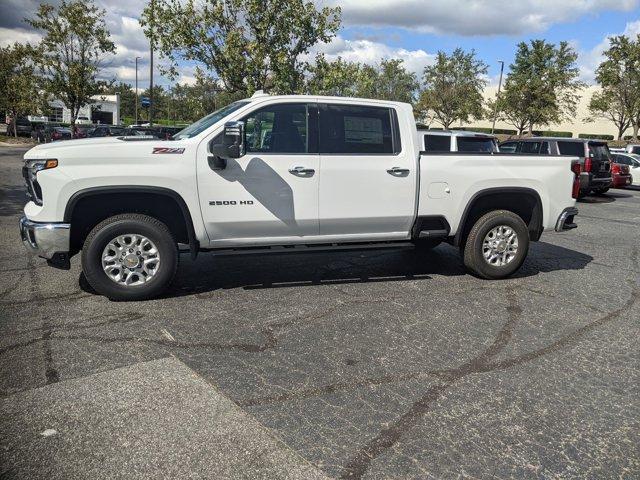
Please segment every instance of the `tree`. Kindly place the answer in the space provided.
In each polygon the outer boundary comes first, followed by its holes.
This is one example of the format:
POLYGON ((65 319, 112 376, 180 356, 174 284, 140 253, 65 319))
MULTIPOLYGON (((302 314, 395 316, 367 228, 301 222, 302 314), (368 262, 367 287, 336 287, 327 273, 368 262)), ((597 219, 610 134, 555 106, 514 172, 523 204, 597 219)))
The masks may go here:
POLYGON ((417 107, 418 112, 425 116, 431 116, 447 130, 456 121, 466 122, 471 118, 481 118, 483 111, 483 91, 487 82, 484 77, 487 72, 487 65, 476 57, 475 50, 467 53, 458 47, 450 56, 442 51, 438 52, 435 64, 425 67, 423 77, 423 88, 421 92, 417 107))
POLYGON ((218 77, 228 91, 250 93, 260 89, 270 89, 285 94, 301 91, 304 84, 304 76, 309 66, 303 57, 311 47, 319 42, 328 42, 338 30, 340 9, 325 7, 318 10, 313 2, 301 0, 152 0, 142 14, 141 22, 150 41, 171 64, 167 72, 172 76, 176 75, 176 63, 178 58, 198 62, 218 77))
POLYGON ((591 116, 585 119, 586 122, 593 121, 593 117, 599 117, 611 121, 617 127, 617 140, 622 140, 624 133, 631 124, 631 119, 628 108, 616 93, 614 89, 609 88, 594 93, 590 99, 589 110, 591 116))
POLYGON ((603 112, 606 107, 604 100, 610 101, 612 107, 617 112, 605 117, 613 121, 619 130, 627 119, 633 128, 633 139, 637 141, 640 124, 640 36, 636 37, 635 41, 626 36, 617 36, 610 38, 610 48, 604 52, 604 59, 596 71, 596 80, 603 90, 601 97, 597 97, 592 101, 596 112, 603 112))
POLYGON ((307 91, 312 94, 321 95, 352 96, 390 100, 413 103, 418 85, 415 75, 405 69, 402 60, 392 59, 382 59, 378 65, 369 65, 346 61, 339 57, 333 61, 327 61, 321 53, 316 58, 315 64, 310 67, 310 75, 307 81, 307 91))
POLYGON ((416 91, 419 85, 414 73, 406 71, 402 60, 396 59, 382 59, 379 65, 373 66, 366 65, 363 67, 359 77, 358 95, 363 97, 403 102, 410 103, 414 103, 416 91))
POLYGON ((361 74, 361 64, 344 60, 340 57, 333 61, 327 61, 323 53, 316 56, 315 63, 310 68, 310 73, 307 83, 307 89, 308 93, 316 95, 343 96, 353 97, 358 95, 358 80, 361 74))
POLYGON ((558 47, 543 40, 532 40, 530 45, 524 42, 518 44, 515 60, 510 66, 510 71, 507 76, 503 91, 497 100, 499 117, 517 128, 521 134, 525 127, 531 134, 535 126, 544 126, 575 117, 576 108, 579 98, 578 91, 584 87, 584 83, 578 80, 579 71, 576 65, 577 54, 567 42, 561 42, 558 47))
POLYGON ((103 82, 98 81, 97 76, 105 56, 116 51, 103 19, 105 11, 97 8, 90 0, 85 1, 73 0, 69 2, 63 0, 57 8, 48 4, 41 4, 35 18, 26 20, 30 25, 43 32, 44 36, 36 50, 38 54, 36 60, 42 74, 44 91, 52 97, 60 100, 71 112, 71 124, 74 125, 81 107, 91 102, 91 96, 99 92, 103 82))
POLYGON ((31 49, 27 46, 16 43, 14 45, 0 48, 0 111, 8 113, 11 118, 14 136, 17 136, 16 121, 18 117, 25 116, 31 113, 35 113, 41 106, 38 88, 38 79, 35 74, 35 68, 31 59, 31 49))

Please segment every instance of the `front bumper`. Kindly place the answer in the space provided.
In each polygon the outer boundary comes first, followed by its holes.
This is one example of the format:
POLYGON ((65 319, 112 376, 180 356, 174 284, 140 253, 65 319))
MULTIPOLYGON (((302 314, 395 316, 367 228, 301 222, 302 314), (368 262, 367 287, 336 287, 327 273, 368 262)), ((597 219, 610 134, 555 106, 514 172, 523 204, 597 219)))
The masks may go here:
POLYGON ((578 227, 574 222, 574 218, 578 213, 578 209, 574 207, 565 208, 558 218, 555 227, 555 231, 559 232, 574 229, 578 227))
POLYGON ((34 222, 22 216, 19 223, 21 238, 27 250, 43 258, 47 259, 49 263, 62 268, 67 268, 69 260, 70 240, 70 224, 62 223, 46 223, 34 222))

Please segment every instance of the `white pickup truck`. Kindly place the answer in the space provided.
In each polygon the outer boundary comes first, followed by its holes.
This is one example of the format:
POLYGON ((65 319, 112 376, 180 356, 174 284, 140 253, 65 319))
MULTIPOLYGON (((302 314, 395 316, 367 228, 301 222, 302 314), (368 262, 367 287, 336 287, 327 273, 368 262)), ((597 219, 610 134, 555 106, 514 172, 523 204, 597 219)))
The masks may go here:
POLYGON ((411 105, 387 101, 315 96, 272 96, 259 93, 248 99, 233 103, 188 126, 171 140, 132 137, 81 139, 36 146, 25 154, 24 174, 30 199, 19 224, 24 245, 56 267, 69 269, 70 257, 81 251, 82 267, 89 284, 99 293, 118 300, 146 299, 160 294, 172 280, 178 266, 180 243, 194 258, 199 251, 298 251, 302 249, 362 248, 412 244, 429 249, 444 240, 460 248, 466 266, 478 276, 490 279, 504 278, 519 269, 528 252, 529 242, 538 240, 544 229, 560 231, 574 228, 577 171, 569 157, 422 152, 411 105))

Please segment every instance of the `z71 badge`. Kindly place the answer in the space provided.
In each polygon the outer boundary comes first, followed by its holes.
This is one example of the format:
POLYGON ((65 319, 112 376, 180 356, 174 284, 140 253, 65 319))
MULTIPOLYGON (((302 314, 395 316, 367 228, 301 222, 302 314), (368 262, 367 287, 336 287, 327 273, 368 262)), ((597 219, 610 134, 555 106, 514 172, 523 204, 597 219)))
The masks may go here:
POLYGON ((155 154, 183 154, 185 149, 183 148, 158 147, 154 147, 152 153, 155 154))

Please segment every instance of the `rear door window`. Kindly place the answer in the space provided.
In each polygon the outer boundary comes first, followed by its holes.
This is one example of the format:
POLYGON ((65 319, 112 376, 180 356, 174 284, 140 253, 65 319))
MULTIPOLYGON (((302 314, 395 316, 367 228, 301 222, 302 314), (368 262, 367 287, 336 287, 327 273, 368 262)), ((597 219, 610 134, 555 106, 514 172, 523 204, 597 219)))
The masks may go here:
POLYGON ((451 152, 451 137, 443 135, 433 135, 426 134, 424 137, 424 150, 428 152, 451 152))
POLYGON ((631 159, 623 155, 615 154, 614 153, 613 158, 616 163, 630 165, 632 164, 631 159))
POLYGON ((460 152, 471 152, 488 153, 492 152, 496 150, 495 146, 495 142, 493 138, 487 137, 475 137, 457 136, 457 150, 460 152))
POLYGON ((579 142, 558 141, 558 147, 560 155, 572 156, 583 157, 585 156, 585 147, 583 142, 579 142))
POLYGON ((392 109, 384 107, 376 107, 352 105, 343 105, 325 104, 320 106, 320 153, 337 154, 387 154, 391 155, 400 151, 399 135, 395 134, 392 125, 397 124, 392 109))

